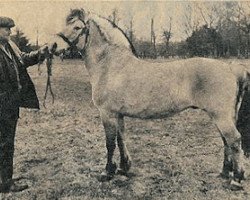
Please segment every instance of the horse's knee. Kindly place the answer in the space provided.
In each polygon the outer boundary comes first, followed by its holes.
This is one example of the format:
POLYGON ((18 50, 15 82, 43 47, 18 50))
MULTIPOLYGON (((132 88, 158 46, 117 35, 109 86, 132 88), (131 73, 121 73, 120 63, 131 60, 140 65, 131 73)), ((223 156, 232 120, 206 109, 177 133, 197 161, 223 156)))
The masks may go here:
POLYGON ((111 150, 113 152, 116 147, 116 136, 117 138, 115 130, 111 130, 110 128, 105 128, 106 141, 106 145, 107 149, 110 153, 111 150))
POLYGON ((106 142, 107 148, 111 148, 111 149, 115 148, 115 143, 117 136, 117 124, 115 123, 115 119, 108 118, 106 115, 101 115, 103 127, 104 127, 106 138, 106 142))

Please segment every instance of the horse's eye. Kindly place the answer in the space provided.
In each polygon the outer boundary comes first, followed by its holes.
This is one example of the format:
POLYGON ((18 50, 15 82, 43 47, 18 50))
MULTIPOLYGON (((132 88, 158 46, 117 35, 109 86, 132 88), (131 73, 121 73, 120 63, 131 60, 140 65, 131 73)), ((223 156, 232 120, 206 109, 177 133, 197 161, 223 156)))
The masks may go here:
POLYGON ((82 28, 78 27, 74 27, 74 30, 78 31, 79 30, 82 28))

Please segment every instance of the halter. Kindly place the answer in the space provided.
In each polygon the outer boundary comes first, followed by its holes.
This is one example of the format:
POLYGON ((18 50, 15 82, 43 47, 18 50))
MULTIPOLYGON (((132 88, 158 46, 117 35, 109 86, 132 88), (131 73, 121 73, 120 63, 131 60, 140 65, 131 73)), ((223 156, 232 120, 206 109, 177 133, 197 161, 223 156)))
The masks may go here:
POLYGON ((69 48, 76 49, 77 49, 79 54, 84 58, 84 56, 86 49, 86 45, 88 40, 89 32, 89 28, 87 28, 86 23, 82 20, 80 20, 84 23, 85 27, 83 28, 82 29, 80 33, 76 38, 75 40, 71 41, 62 33, 57 34, 58 36, 62 38, 64 42, 66 42, 69 46, 69 48), (86 35, 85 40, 85 44, 83 48, 84 49, 78 50, 77 46, 76 46, 79 41, 79 38, 85 34, 86 35))

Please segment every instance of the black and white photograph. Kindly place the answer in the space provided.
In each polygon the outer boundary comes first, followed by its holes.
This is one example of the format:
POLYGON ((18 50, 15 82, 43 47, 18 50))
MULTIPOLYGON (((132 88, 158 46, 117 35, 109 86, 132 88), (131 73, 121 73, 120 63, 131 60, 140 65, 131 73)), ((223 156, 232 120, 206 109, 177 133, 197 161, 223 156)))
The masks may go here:
POLYGON ((108 0, 74 0, 32 0, 0 0, 0 200, 223 200, 250 200, 250 1, 198 1, 108 0))

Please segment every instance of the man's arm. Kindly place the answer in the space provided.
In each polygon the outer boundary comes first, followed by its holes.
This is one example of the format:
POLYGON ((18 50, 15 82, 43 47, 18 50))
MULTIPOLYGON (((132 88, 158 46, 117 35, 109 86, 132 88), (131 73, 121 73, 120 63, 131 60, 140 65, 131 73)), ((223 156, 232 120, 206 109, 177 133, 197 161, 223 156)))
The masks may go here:
POLYGON ((20 57, 21 55, 21 58, 25 67, 28 67, 36 64, 40 62, 44 61, 45 57, 44 53, 43 53, 39 50, 35 51, 33 51, 29 53, 27 53, 21 52, 20 57))
POLYGON ((14 51, 18 58, 25 68, 29 67, 30 66, 34 65, 40 62, 44 61, 45 57, 45 52, 48 51, 48 46, 44 46, 39 49, 40 50, 30 52, 30 53, 21 52, 19 48, 18 48, 14 42, 10 41, 9 43, 14 51))

